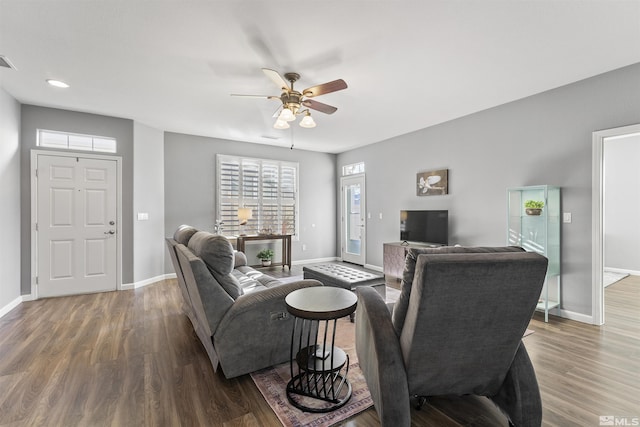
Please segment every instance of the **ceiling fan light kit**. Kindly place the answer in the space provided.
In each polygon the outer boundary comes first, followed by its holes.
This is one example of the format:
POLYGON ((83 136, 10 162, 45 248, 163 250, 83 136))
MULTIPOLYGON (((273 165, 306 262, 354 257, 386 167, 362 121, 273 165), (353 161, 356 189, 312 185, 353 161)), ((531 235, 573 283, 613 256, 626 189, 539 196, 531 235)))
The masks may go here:
POLYGON ((311 128, 316 127, 316 123, 315 122, 311 116, 310 112, 307 110, 305 115, 303 119, 301 120, 300 125, 301 127, 306 128, 311 128))
POLYGON ((278 117, 278 120, 287 122, 294 121, 296 119, 294 114, 290 108, 283 108, 281 112, 278 117))
POLYGON ((314 100, 309 98, 345 89, 348 87, 344 80, 340 79, 305 89, 301 92, 294 90, 294 84, 301 76, 297 73, 285 73, 284 78, 276 71, 271 69, 263 68, 263 72, 280 88, 282 92, 280 96, 232 95, 233 96, 255 97, 271 99, 279 99, 282 104, 282 109, 273 127, 276 129, 288 129, 290 126, 288 122, 295 121, 297 115, 305 115, 300 122, 300 126, 304 128, 311 128, 316 127, 316 123, 312 117, 309 108, 327 114, 333 114, 338 108, 314 100), (300 110, 304 106, 308 108, 300 110))
POLYGON ((273 127, 276 129, 280 129, 281 130, 290 128, 290 126, 287 121, 277 119, 273 127))

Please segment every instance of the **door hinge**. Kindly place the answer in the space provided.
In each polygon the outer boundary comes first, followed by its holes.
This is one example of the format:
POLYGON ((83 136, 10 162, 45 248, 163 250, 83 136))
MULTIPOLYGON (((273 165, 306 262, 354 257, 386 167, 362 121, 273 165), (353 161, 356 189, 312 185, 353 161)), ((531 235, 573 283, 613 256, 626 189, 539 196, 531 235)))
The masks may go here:
POLYGON ((35 278, 35 283, 36 285, 39 284, 39 278, 37 275, 35 278))
POLYGON ((36 167, 35 172, 35 176, 37 179, 38 175, 38 170, 36 167))
POLYGON ((38 231, 38 223, 35 223, 35 231, 38 231))

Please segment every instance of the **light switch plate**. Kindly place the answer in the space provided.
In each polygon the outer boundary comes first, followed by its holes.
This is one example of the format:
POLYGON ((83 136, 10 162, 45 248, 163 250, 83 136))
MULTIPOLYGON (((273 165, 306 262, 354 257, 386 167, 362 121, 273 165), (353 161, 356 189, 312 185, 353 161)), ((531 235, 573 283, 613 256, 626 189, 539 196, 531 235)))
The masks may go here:
POLYGON ((572 221, 572 214, 570 212, 567 212, 563 213, 563 222, 566 223, 571 223, 572 221))

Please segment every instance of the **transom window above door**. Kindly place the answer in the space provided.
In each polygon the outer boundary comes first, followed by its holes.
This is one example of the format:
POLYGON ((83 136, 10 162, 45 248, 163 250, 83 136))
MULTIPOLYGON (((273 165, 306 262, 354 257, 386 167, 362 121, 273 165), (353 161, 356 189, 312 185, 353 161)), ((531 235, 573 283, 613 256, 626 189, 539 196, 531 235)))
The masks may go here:
POLYGON ((217 190, 216 219, 223 222, 222 234, 226 236, 236 236, 242 234, 298 234, 298 163, 272 160, 223 155, 217 155, 217 190))
POLYGON ((37 133, 37 145, 41 147, 50 148, 54 148, 70 150, 116 153, 117 147, 117 142, 114 138, 90 135, 79 134, 39 129, 37 133))

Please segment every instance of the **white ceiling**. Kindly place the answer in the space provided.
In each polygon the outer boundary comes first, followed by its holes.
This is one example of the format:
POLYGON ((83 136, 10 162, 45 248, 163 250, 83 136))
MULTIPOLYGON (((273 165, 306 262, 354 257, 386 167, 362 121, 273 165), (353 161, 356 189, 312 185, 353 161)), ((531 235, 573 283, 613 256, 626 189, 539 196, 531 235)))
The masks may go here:
POLYGON ((293 139, 296 148, 336 153, 397 136, 547 90, 640 61, 640 1, 534 0, 388 1, 283 1, 37 0, 0 0, 0 54, 8 57, 18 70, 0 69, 1 86, 21 103, 48 106, 132 119, 161 130, 288 147, 293 139), (313 129, 274 130, 272 126, 279 101, 230 97, 231 93, 279 95, 279 89, 260 70, 264 67, 301 73, 298 89, 342 78, 350 88, 314 99, 338 107, 335 115, 313 114, 318 126, 313 129), (44 82, 50 77, 70 83, 70 89, 51 88, 44 82))

